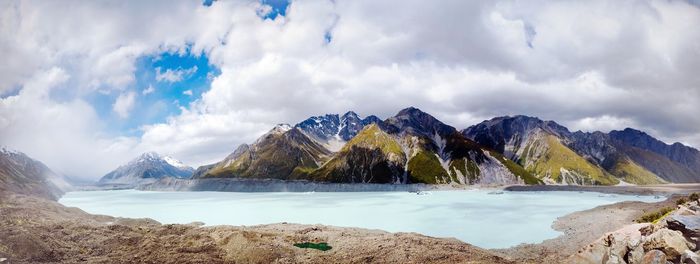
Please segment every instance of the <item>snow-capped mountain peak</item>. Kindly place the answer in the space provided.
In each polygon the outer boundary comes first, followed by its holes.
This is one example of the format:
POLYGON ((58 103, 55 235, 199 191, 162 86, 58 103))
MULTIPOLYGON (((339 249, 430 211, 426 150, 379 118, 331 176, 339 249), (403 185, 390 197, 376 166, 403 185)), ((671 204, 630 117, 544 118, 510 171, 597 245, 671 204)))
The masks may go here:
POLYGON ((162 159, 172 166, 179 168, 187 168, 190 167, 186 165, 180 161, 169 156, 164 156, 162 159))
POLYGON ((297 128, 301 129, 304 133, 333 151, 339 150, 342 146, 346 142, 356 135, 365 126, 369 124, 381 122, 376 116, 369 116, 363 119, 353 111, 349 111, 343 115, 333 114, 329 114, 311 117, 295 125, 297 128))
POLYGON ((155 180, 164 177, 189 178, 192 174, 194 169, 169 156, 162 156, 155 152, 147 152, 142 154, 127 164, 120 166, 115 170, 102 177, 99 183, 136 184, 155 180))

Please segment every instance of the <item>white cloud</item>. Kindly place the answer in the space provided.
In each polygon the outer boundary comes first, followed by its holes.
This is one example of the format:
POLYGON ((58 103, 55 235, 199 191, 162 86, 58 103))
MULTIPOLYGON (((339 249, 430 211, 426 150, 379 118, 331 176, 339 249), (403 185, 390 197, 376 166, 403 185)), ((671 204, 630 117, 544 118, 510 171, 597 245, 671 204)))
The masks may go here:
POLYGON ((124 119, 128 117, 130 112, 133 108, 135 103, 135 94, 132 90, 131 92, 122 93, 117 97, 113 106, 113 110, 120 118, 124 119))
POLYGON ((156 73, 155 77, 156 81, 161 82, 169 82, 173 83, 175 82, 179 82, 195 73, 198 69, 197 65, 187 69, 183 69, 179 68, 174 70, 172 69, 167 69, 163 72, 161 72, 161 67, 155 67, 156 73))
POLYGON ((192 96, 193 94, 192 90, 185 90, 184 92, 183 90, 183 95, 185 95, 192 96))
MULTIPOLYGON (((62 135, 73 143, 89 138, 81 152, 57 145, 76 160, 89 159, 108 144, 110 152, 98 155, 114 162, 107 164, 86 164, 65 170, 78 172, 88 165, 91 171, 109 171, 109 164, 123 162, 134 152, 154 149, 196 165, 221 159, 239 144, 251 141, 278 122, 295 123, 310 115, 350 111, 387 117, 404 107, 415 105, 460 129, 496 115, 525 114, 558 121, 575 129, 606 130, 635 126, 669 142, 680 141, 700 147, 700 90, 700 51, 696 46, 700 35, 700 9, 682 1, 602 1, 568 2, 456 1, 437 4, 427 1, 336 1, 292 1, 286 17, 263 21, 258 15, 262 5, 245 1, 219 1, 206 8, 196 1, 154 1, 109 5, 99 2, 2 2, 0 17, 0 55, 7 62, 0 66, 0 95, 18 84, 23 87, 19 95, 0 99, 5 106, 0 125, 40 132, 25 135, 19 130, 4 130, 0 143, 21 142, 19 149, 28 149, 55 165, 60 159, 41 152, 39 143, 32 145, 33 139, 52 140, 62 135), (31 114, 43 117, 63 110, 81 124, 99 123, 92 107, 80 98, 98 89, 121 95, 123 103, 114 105, 119 116, 127 116, 135 98, 132 88, 136 59, 144 55, 156 55, 164 51, 182 52, 188 49, 207 56, 210 62, 221 71, 201 97, 162 123, 146 125, 140 138, 106 137, 114 132, 79 124, 80 129, 23 122, 16 117, 35 101, 30 100, 32 93, 49 94, 46 89, 33 91, 30 84, 45 80, 46 69, 61 68, 52 89, 76 89, 76 98, 67 102, 40 95, 47 108, 32 108, 31 114), (323 39, 326 34, 333 36, 329 44, 323 39)), ((158 69, 155 76, 158 81, 177 82, 196 72, 197 68, 158 69)))
POLYGON ((9 146, 43 162, 58 173, 62 173, 67 175, 93 179, 104 174, 107 169, 118 166, 120 162, 128 159, 136 153, 137 140, 133 138, 120 137, 112 138, 103 136, 98 132, 105 124, 100 120, 90 104, 80 99, 58 102, 51 99, 50 94, 52 90, 69 81, 70 77, 62 68, 52 68, 47 70, 38 72, 28 78, 19 94, 0 99, 0 144, 9 146))
POLYGON ((150 84, 147 88, 142 91, 142 94, 145 95, 150 94, 154 92, 155 92, 155 88, 151 85, 150 84))

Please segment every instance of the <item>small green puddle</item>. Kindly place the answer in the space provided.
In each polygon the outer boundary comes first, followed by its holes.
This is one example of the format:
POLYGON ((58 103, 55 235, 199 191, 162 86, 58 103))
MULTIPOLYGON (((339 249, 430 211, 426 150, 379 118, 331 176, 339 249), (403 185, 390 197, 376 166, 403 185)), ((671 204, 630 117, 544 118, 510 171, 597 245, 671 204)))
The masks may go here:
POLYGON ((326 243, 316 243, 307 242, 303 243, 298 243, 293 245, 300 248, 309 248, 325 251, 332 249, 333 248, 326 243))

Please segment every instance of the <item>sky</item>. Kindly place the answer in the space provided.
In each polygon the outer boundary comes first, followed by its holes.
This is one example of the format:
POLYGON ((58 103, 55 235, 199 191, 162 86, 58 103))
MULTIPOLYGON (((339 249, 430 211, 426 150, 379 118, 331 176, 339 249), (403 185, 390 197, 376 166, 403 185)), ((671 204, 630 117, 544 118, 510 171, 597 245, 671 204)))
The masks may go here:
POLYGON ((418 107, 459 130, 497 116, 522 114, 559 122, 572 130, 605 131, 634 127, 668 143, 679 142, 700 148, 700 4, 696 1, 499 1, 348 0, 192 1, 188 0, 120 1, 8 1, 0 2, 0 134, 0 144, 17 150, 45 163, 55 171, 75 178, 96 179, 146 150, 169 155, 195 167, 221 160, 241 143, 249 143, 279 123, 295 124, 310 116, 351 111, 386 118, 409 106, 418 107))

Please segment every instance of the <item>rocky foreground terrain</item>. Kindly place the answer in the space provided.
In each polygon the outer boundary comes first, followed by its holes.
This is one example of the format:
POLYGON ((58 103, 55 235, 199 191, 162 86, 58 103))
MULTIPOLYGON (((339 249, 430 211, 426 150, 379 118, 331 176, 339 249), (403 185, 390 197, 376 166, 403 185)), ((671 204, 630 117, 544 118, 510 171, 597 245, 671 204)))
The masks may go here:
POLYGON ((485 250, 454 239, 434 238, 412 233, 389 233, 384 231, 314 225, 278 224, 245 227, 223 226, 205 227, 198 223, 183 225, 163 225, 151 219, 130 219, 88 214, 77 208, 70 208, 44 198, 12 193, 0 193, 0 263, 631 263, 667 263, 663 262, 643 262, 644 258, 666 259, 672 263, 699 263, 687 261, 694 259, 695 242, 700 231, 697 227, 690 227, 688 218, 696 219, 700 208, 695 200, 676 206, 676 201, 686 196, 675 196, 660 203, 623 202, 574 213, 560 218, 553 224, 553 228, 563 232, 562 236, 536 244, 527 244, 503 250, 485 250), (299 248, 293 244, 305 242, 327 243, 333 248, 327 251, 299 248), (634 222, 664 208, 678 208, 647 223, 634 222))
POLYGON ((515 263, 493 253, 454 239, 438 239, 411 233, 389 233, 383 231, 310 225, 280 224, 245 227, 222 226, 204 227, 196 223, 185 225, 163 225, 150 219, 129 219, 87 214, 78 208, 68 208, 50 200, 17 194, 0 194, 0 263, 515 263), (333 248, 327 251, 299 248, 293 244, 305 242, 326 242, 333 248))
POLYGON ((571 263, 592 263, 620 264, 624 263, 633 264, 641 263, 646 264, 685 263, 695 264, 700 263, 700 216, 699 195, 695 194, 689 196, 689 202, 685 197, 676 199, 676 206, 669 206, 646 213, 636 221, 640 223, 627 225, 603 236, 579 250, 565 261, 571 263))

